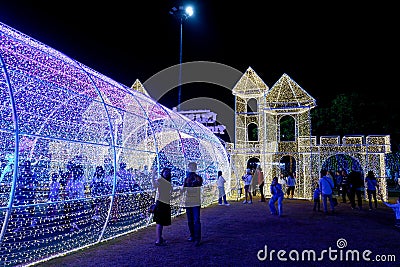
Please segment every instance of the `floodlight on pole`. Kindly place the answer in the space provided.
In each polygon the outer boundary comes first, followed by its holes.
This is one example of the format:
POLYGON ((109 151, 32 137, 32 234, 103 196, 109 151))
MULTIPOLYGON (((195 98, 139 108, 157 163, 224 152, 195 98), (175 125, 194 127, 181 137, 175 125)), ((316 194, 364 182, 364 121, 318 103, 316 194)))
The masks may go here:
POLYGON ((174 7, 173 6, 169 12, 169 13, 177 18, 180 24, 180 44, 179 65, 179 71, 178 92, 178 100, 177 111, 180 111, 181 97, 181 92, 182 72, 182 45, 183 25, 183 21, 184 21, 195 13, 191 6, 184 8, 184 6, 179 6, 178 8, 174 7))

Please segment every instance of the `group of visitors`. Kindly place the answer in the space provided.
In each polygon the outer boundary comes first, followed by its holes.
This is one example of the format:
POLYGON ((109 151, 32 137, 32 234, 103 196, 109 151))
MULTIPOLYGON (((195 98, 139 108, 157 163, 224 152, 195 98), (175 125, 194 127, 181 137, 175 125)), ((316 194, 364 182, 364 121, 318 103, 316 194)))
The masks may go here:
MULTIPOLYGON (((104 165, 95 166, 93 174, 89 166, 84 166, 82 160, 79 156, 75 156, 65 164, 65 168, 46 174, 34 170, 39 169, 29 160, 24 160, 19 168, 15 190, 15 206, 17 207, 12 217, 17 217, 13 232, 17 233, 21 232, 30 227, 38 226, 42 223, 37 214, 38 209, 33 204, 44 202, 49 202, 45 214, 52 220, 59 220, 64 224, 70 228, 70 231, 80 230, 80 224, 89 220, 83 218, 87 214, 91 214, 93 220, 100 221, 101 209, 104 205, 104 198, 112 193, 114 180, 114 168, 104 159, 104 165), (92 200, 90 205, 85 205, 85 200, 88 196, 89 193, 92 200), (92 208, 90 212, 84 212, 87 206, 92 208), (48 179, 45 175, 49 175, 48 179)), ((137 181, 144 180, 144 172, 135 172, 134 169, 126 169, 126 163, 120 162, 116 175, 116 193, 131 192, 142 192, 143 190, 137 181)), ((120 212, 118 208, 119 196, 115 195, 114 204, 111 214, 113 219, 118 218, 120 212)))
MULTIPOLYGON (((274 177, 270 186, 271 197, 268 203, 270 210, 271 214, 282 216, 282 204, 284 197, 284 185, 286 188, 286 194, 288 199, 293 199, 295 190, 296 183, 295 172, 287 172, 286 177, 282 171, 280 180, 276 177, 274 177), (277 202, 278 208, 275 207, 277 202)), ((256 184, 260 192, 261 197, 260 202, 266 202, 264 191, 264 174, 261 167, 257 165, 257 167, 253 172, 250 168, 246 169, 246 174, 242 176, 242 181, 243 179, 245 194, 244 192, 245 199, 242 204, 252 204, 253 201, 251 191, 255 192, 256 184), (253 182, 256 181, 257 183, 253 182)))
POLYGON ((264 178, 264 174, 262 168, 258 165, 255 170, 253 170, 249 168, 246 169, 246 173, 242 177, 242 178, 244 185, 245 195, 244 193, 245 199, 242 204, 251 204, 253 203, 252 196, 256 196, 257 189, 259 190, 261 198, 260 197, 260 202, 266 202, 264 190, 265 181, 264 178))
MULTIPOLYGON (((362 193, 365 186, 367 192, 369 209, 378 208, 377 198, 380 188, 373 171, 368 171, 364 180, 359 172, 353 169, 348 175, 344 170, 337 172, 334 179, 329 171, 323 168, 320 172, 320 178, 315 187, 313 196, 314 202, 313 210, 328 213, 328 200, 331 212, 335 213, 334 193, 335 187, 342 198, 342 203, 347 203, 348 198, 350 201, 351 209, 362 209, 362 193)), ((57 213, 56 205, 51 205, 63 198, 70 200, 78 200, 85 197, 84 172, 82 165, 70 162, 66 166, 67 172, 53 173, 50 180, 48 198, 50 202, 49 214, 57 213)), ((201 243, 201 222, 200 218, 201 202, 201 188, 203 184, 203 178, 197 174, 197 166, 196 162, 189 162, 187 174, 183 184, 182 193, 186 196, 185 205, 189 234, 188 241, 192 242, 198 247, 201 243)), ((156 188, 156 208, 153 219, 156 224, 156 246, 163 246, 168 243, 163 237, 163 227, 171 225, 171 207, 170 203, 172 194, 171 175, 171 168, 163 167, 159 175, 153 170, 152 188, 156 188)), ((283 216, 283 201, 285 197, 293 199, 295 193, 296 177, 295 172, 288 172, 286 176, 282 173, 279 180, 274 176, 269 187, 271 195, 268 204, 271 215, 283 216)), ((16 206, 20 206, 33 203, 35 197, 34 192, 36 177, 32 169, 30 161, 26 161, 22 166, 21 174, 16 185, 16 206)), ((257 187, 261 195, 260 202, 266 202, 264 191, 264 173, 259 165, 254 171, 248 168, 242 178, 244 184, 245 194, 244 204, 253 204, 254 179, 257 181, 257 187)), ((107 175, 106 168, 102 166, 96 166, 89 188, 93 198, 111 193, 110 179, 107 175)), ((217 185, 218 191, 218 205, 230 206, 226 197, 225 188, 226 181, 221 171, 218 171, 217 185)), ((130 181, 135 184, 134 179, 125 177, 130 175, 126 168, 126 164, 121 162, 117 175, 117 190, 124 191, 123 180, 130 181)), ((23 227, 23 223, 28 222, 32 225, 36 224, 33 214, 34 210, 26 209, 21 209, 22 215, 16 225, 18 231, 23 227)), ((66 204, 62 212, 80 214, 83 207, 79 202, 66 204)), ((396 226, 400 228, 400 197, 395 204, 382 202, 395 211, 396 219, 396 226)), ((71 217, 67 216, 67 221, 71 226, 71 231, 78 230, 79 216, 71 217)), ((99 219, 101 201, 94 201, 92 207, 95 219, 99 219)), ((118 198, 115 205, 118 207, 118 198)), ((113 210, 111 215, 118 211, 113 210)))
MULTIPOLYGON (((377 199, 377 195, 380 195, 383 201, 383 197, 379 191, 380 189, 379 184, 375 176, 373 171, 369 170, 364 180, 362 177, 360 172, 356 170, 352 170, 347 177, 347 171, 342 170, 341 172, 337 172, 337 174, 341 174, 337 181, 341 191, 338 191, 342 194, 343 202, 346 203, 346 195, 350 201, 351 208, 361 210, 362 208, 362 194, 365 184, 367 192, 369 210, 378 208, 377 199)), ((323 210, 324 213, 328 213, 328 201, 329 199, 330 209, 333 214, 338 200, 333 196, 335 185, 334 181, 332 178, 332 174, 325 169, 321 169, 320 174, 320 178, 314 189, 313 196, 314 202, 313 211, 321 211, 321 200, 322 198, 323 210)), ((271 197, 269 201, 269 208, 272 215, 282 216, 284 193, 283 185, 287 185, 286 193, 287 197, 293 198, 295 183, 295 173, 289 173, 286 179, 282 173, 280 182, 277 177, 273 177, 270 188, 271 197), (277 207, 275 206, 277 202, 277 207)), ((394 210, 396 218, 395 226, 400 228, 400 197, 394 205, 384 201, 383 203, 394 210)), ((243 176, 245 183, 246 185, 246 176, 243 176)))
MULTIPOLYGON (((187 175, 184 181, 182 195, 185 196, 184 208, 186 209, 187 221, 190 235, 188 241, 193 242, 197 248, 201 243, 201 222, 200 218, 201 202, 201 187, 203 184, 203 178, 196 173, 197 169, 197 162, 190 162, 188 165, 188 170, 187 175)), ((170 204, 172 187, 171 182, 171 169, 167 167, 164 167, 161 172, 158 179, 154 169, 152 182, 157 191, 156 196, 156 207, 154 213, 153 221, 156 223, 156 239, 155 246, 164 246, 168 243, 163 237, 163 227, 171 225, 171 208, 170 204)), ((220 183, 223 184, 225 181, 222 176, 222 172, 219 172, 220 183)), ((220 201, 224 200, 224 201, 227 206, 226 196, 220 196, 220 201)), ((220 193, 224 193, 222 189, 220 189, 220 193)))
MULTIPOLYGON (((185 201, 185 206, 187 217, 187 221, 190 235, 188 241, 194 242, 196 247, 200 245, 201 237, 201 223, 200 219, 201 199, 200 190, 204 180, 196 173, 197 165, 194 161, 188 164, 188 172, 183 185, 183 192, 186 196, 185 201)), ((163 246, 168 243, 163 237, 163 227, 171 224, 171 213, 170 200, 172 187, 171 186, 171 169, 167 168, 163 168, 158 179, 156 173, 153 174, 153 182, 154 186, 157 190, 157 206, 153 219, 156 224, 156 246, 163 246)), ((320 178, 313 193, 314 204, 313 211, 321 211, 320 200, 322 196, 323 212, 328 213, 328 199, 332 214, 335 210, 335 204, 333 195, 335 184, 329 172, 325 169, 321 169, 320 174, 320 178)), ((352 208, 356 208, 355 201, 355 197, 359 197, 357 200, 358 208, 362 208, 362 202, 360 193, 364 183, 359 173, 354 170, 348 176, 343 178, 340 186, 347 185, 350 191, 349 197, 352 208)), ((273 177, 270 188, 271 197, 268 204, 271 215, 283 216, 283 207, 284 191, 282 186, 277 177, 273 177)), ((257 176, 257 181, 260 186, 261 197, 261 201, 266 202, 262 186, 264 185, 264 177, 261 167, 257 167, 256 172, 252 173, 250 169, 246 169, 246 174, 242 176, 245 190, 245 197, 244 204, 251 204, 253 200, 250 188, 253 179, 257 176)), ((374 207, 377 208, 377 190, 379 190, 379 186, 375 177, 373 171, 369 171, 365 179, 370 209, 372 209, 372 200, 374 203, 374 207)), ((224 185, 226 181, 219 170, 217 179, 218 195, 218 205, 229 205, 226 198, 224 185)), ((400 196, 396 204, 383 203, 395 211, 396 219, 396 226, 400 228, 400 196)), ((288 189, 293 186, 291 182, 286 182, 287 187, 286 196, 293 197, 293 189, 288 189)), ((289 173, 287 181, 294 178, 293 173, 289 173)))
MULTIPOLYGON (((362 208, 362 199, 363 189, 366 187, 368 199, 369 210, 373 210, 373 203, 375 208, 377 208, 377 195, 380 188, 373 171, 369 171, 364 179, 359 171, 353 170, 347 175, 347 171, 343 170, 337 173, 336 178, 338 193, 342 198, 342 203, 347 203, 347 198, 349 199, 351 208, 361 210, 362 208)), ((327 212, 327 199, 329 199, 332 213, 334 210, 334 206, 337 204, 333 201, 337 199, 333 197, 335 184, 332 174, 325 169, 322 169, 320 173, 321 178, 314 188, 314 193, 313 197, 314 201, 314 211, 320 211, 320 195, 322 197, 324 212, 327 212)))

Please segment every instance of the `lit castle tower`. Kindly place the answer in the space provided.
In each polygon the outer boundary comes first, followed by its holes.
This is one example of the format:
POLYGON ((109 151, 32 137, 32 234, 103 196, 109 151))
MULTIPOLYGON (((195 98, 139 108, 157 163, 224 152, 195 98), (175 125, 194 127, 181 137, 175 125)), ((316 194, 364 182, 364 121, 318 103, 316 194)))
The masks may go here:
MULTIPOLYGON (((255 72, 249 67, 245 73, 236 84, 232 91, 235 96, 235 140, 234 151, 231 158, 232 170, 236 179, 230 180, 235 183, 235 187, 240 188, 240 177, 244 174, 248 164, 254 159, 258 159, 256 161, 264 161, 264 153, 262 153, 262 146, 265 134, 263 124, 264 126, 262 112, 259 112, 259 108, 265 105, 265 95, 269 88, 255 72)), ((229 146, 226 149, 231 150, 229 146)))
MULTIPOLYGON (((232 92, 235 97, 235 144, 227 147, 231 155, 231 159, 234 187, 240 188, 240 179, 247 168, 254 168, 257 164, 263 168, 265 179, 265 190, 266 196, 270 194, 268 186, 274 176, 278 177, 282 173, 294 172, 296 176, 296 184, 295 197, 311 199, 313 186, 319 179, 319 172, 321 168, 333 171, 344 169, 349 172, 353 169, 359 170, 364 177, 367 170, 373 170, 376 176, 381 178, 385 178, 385 154, 390 153, 390 135, 358 136, 344 136, 341 141, 339 136, 321 136, 317 145, 317 137, 312 136, 311 117, 311 111, 316 105, 316 100, 304 90, 285 73, 270 89, 253 70, 249 67, 233 88, 232 92)), ((381 187, 386 193, 386 183, 384 179, 378 179, 381 187)))

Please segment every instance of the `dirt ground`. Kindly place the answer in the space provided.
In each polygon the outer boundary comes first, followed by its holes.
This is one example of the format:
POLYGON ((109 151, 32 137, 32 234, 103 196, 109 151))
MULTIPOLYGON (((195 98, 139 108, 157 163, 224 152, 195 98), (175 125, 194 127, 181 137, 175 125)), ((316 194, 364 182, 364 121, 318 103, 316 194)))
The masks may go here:
POLYGON ((400 228, 394 227, 394 211, 380 202, 377 208, 369 212, 367 202, 363 203, 363 210, 352 210, 348 204, 339 203, 334 214, 325 214, 312 211, 313 203, 307 200, 285 199, 283 203, 283 217, 270 215, 267 202, 260 202, 257 196, 251 204, 243 204, 241 200, 230 200, 231 206, 219 206, 215 204, 201 210, 202 232, 202 244, 198 247, 187 241, 188 233, 186 214, 172 219, 172 225, 164 228, 164 238, 168 241, 167 246, 161 247, 155 246, 155 224, 145 228, 110 241, 39 264, 36 266, 78 266, 82 267, 99 266, 236 266, 380 266, 400 266, 400 228), (280 260, 277 253, 281 249, 280 260), (316 254, 308 254, 312 249, 316 254), (300 260, 295 260, 297 252, 300 260), (363 253, 365 257, 371 261, 362 259, 363 253), (376 261, 385 258, 386 262, 376 261), (265 257, 265 248, 269 257, 265 257))

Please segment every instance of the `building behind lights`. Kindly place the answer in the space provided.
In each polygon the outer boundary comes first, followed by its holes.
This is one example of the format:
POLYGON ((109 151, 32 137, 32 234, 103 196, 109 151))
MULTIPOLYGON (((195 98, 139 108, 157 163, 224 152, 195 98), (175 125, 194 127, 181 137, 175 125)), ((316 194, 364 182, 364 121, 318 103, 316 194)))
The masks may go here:
MULTIPOLYGON (((196 121, 204 125, 205 126, 216 135, 221 138, 225 134, 226 126, 218 123, 217 120, 217 115, 216 113, 209 110, 182 110, 178 112, 188 118, 192 121, 196 121)), ((176 111, 176 108, 173 108, 174 111, 176 111)))

